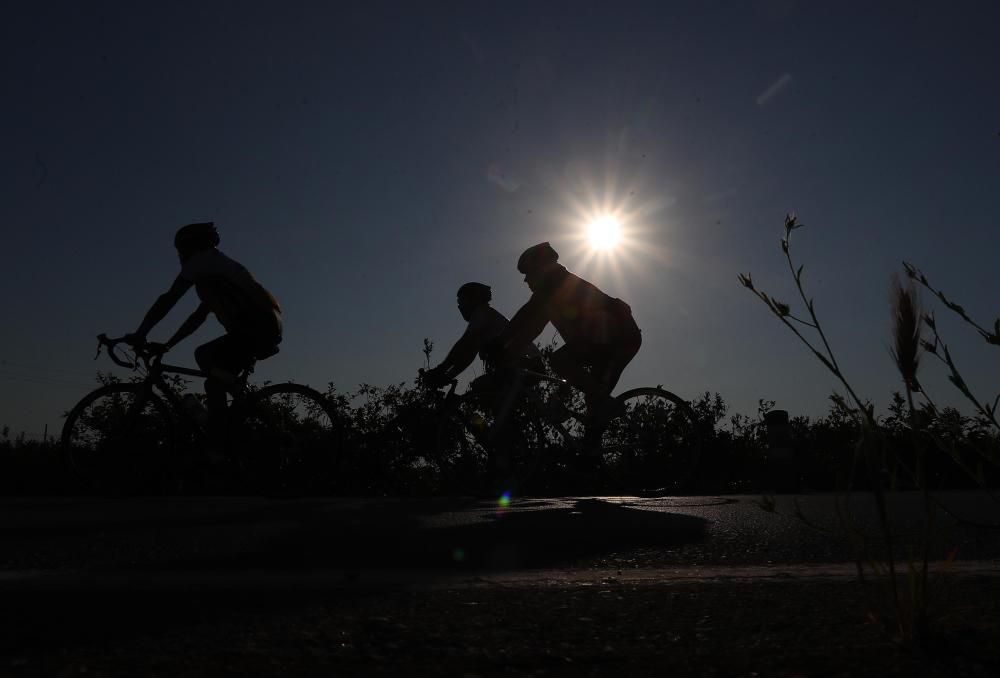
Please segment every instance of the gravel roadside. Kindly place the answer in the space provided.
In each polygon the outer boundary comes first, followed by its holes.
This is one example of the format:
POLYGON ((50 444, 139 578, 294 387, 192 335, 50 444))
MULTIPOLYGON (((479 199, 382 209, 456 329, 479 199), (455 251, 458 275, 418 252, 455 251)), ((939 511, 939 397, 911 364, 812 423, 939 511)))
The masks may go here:
POLYGON ((867 589, 846 577, 766 577, 701 581, 643 578, 516 581, 482 579, 460 586, 403 587, 392 590, 364 589, 176 590, 162 591, 5 591, 0 630, 0 675, 11 676, 419 675, 424 676, 638 676, 649 675, 796 676, 878 675, 993 676, 1000 670, 1000 577, 950 574, 938 580, 931 609, 937 634, 923 655, 904 649, 868 614, 887 591, 878 585, 867 589))

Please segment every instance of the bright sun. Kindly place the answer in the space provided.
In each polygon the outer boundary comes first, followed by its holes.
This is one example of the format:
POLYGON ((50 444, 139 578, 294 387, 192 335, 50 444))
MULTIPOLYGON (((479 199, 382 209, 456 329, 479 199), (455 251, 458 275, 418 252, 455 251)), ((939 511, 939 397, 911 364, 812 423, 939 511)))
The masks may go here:
POLYGON ((587 236, 591 247, 596 250, 608 250, 613 248, 620 241, 621 237, 620 225, 617 219, 611 216, 603 216, 594 220, 589 224, 587 236))

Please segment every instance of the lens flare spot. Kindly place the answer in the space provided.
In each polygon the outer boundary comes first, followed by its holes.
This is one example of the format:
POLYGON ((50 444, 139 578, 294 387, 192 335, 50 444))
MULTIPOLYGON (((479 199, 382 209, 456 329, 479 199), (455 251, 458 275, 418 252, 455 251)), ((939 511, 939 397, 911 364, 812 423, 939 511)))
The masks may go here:
POLYGON ((455 547, 452 552, 452 557, 454 561, 459 562, 463 562, 466 557, 466 553, 464 549, 460 547, 455 547))
POLYGON ((498 501, 498 505, 502 508, 506 508, 510 505, 511 499, 511 495, 509 491, 502 493, 498 501))

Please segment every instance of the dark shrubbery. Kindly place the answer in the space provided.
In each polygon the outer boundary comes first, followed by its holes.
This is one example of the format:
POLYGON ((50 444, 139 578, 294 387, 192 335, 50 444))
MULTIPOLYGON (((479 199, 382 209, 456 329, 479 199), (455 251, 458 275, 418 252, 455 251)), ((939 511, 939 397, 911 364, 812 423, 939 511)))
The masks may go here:
MULTIPOLYGON (((778 458, 769 445, 765 415, 774 408, 774 401, 760 401, 757 415, 731 414, 721 394, 706 392, 690 403, 705 431, 699 477, 692 491, 710 493, 754 493, 781 490, 832 491, 845 488, 858 434, 856 420, 834 402, 828 414, 815 419, 793 415, 790 420, 790 456, 778 458)), ((357 495, 414 495, 437 491, 428 459, 434 449, 441 393, 402 383, 383 387, 364 384, 354 393, 340 393, 330 383, 325 394, 334 407, 341 453, 328 486, 331 493, 357 495)), ((1000 457, 1000 435, 981 417, 968 417, 951 408, 921 411, 925 426, 945 447, 926 457, 928 483, 936 489, 976 487, 976 481, 957 461, 970 467, 994 487, 998 484, 996 474, 975 461, 983 454, 1000 457)), ((0 431, 0 491, 6 494, 42 494, 72 492, 78 489, 60 459, 58 440, 34 441, 14 434, 7 428, 0 431)), ((905 400, 896 392, 886 416, 878 420, 887 440, 887 471, 883 479, 886 487, 912 490, 900 468, 915 465, 905 400)), ((653 454, 656 450, 636 450, 638 456, 653 454)), ((858 479, 856 489, 869 489, 858 479)))
POLYGON ((3 426, 0 430, 0 495, 21 495, 25 494, 40 495, 57 495, 76 491, 78 486, 67 465, 63 464, 59 454, 58 441, 51 438, 42 441, 26 439, 23 432, 12 436, 9 426, 3 426))

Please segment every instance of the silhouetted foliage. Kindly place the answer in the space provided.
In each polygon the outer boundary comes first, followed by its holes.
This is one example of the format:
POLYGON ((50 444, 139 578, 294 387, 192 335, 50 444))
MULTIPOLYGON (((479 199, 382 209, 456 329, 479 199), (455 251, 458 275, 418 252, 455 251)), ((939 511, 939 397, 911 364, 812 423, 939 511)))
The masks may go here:
MULTIPOLYGON (((324 394, 335 416, 333 424, 339 435, 337 458, 324 465, 323 472, 332 476, 315 485, 327 493, 357 495, 426 495, 441 491, 433 463, 443 392, 422 388, 416 381, 382 386, 363 384, 354 392, 342 393, 331 382, 324 394)), ((706 392, 690 402, 703 431, 701 474, 689 491, 711 493, 755 493, 775 490, 776 463, 769 450, 765 415, 776 406, 774 401, 760 400, 757 414, 729 413, 729 407, 720 393, 706 392)), ((927 455, 927 483, 937 489, 975 488, 976 482, 955 460, 971 465, 991 487, 999 484, 995 467, 981 463, 983 454, 1000 460, 1000 433, 982 416, 969 417, 952 408, 920 409, 921 425, 939 442, 938 453, 927 455)), ((833 402, 827 415, 815 418, 793 415, 790 419, 793 470, 800 490, 831 491, 843 488, 850 469, 852 447, 858 435, 856 420, 833 402)), ((0 431, 0 488, 8 494, 60 491, 71 486, 59 461, 58 440, 36 441, 3 427, 0 431)), ((916 464, 906 403, 900 393, 894 393, 886 415, 878 420, 887 442, 887 487, 914 489, 900 468, 916 464)), ((635 450, 639 467, 656 449, 635 450)), ((113 375, 99 374, 100 384, 115 383, 113 375)), ((855 485, 857 489, 866 489, 863 477, 855 485)), ((559 454, 559 450, 548 448, 547 454, 559 454)), ((558 397, 554 390, 547 397, 558 397)))

